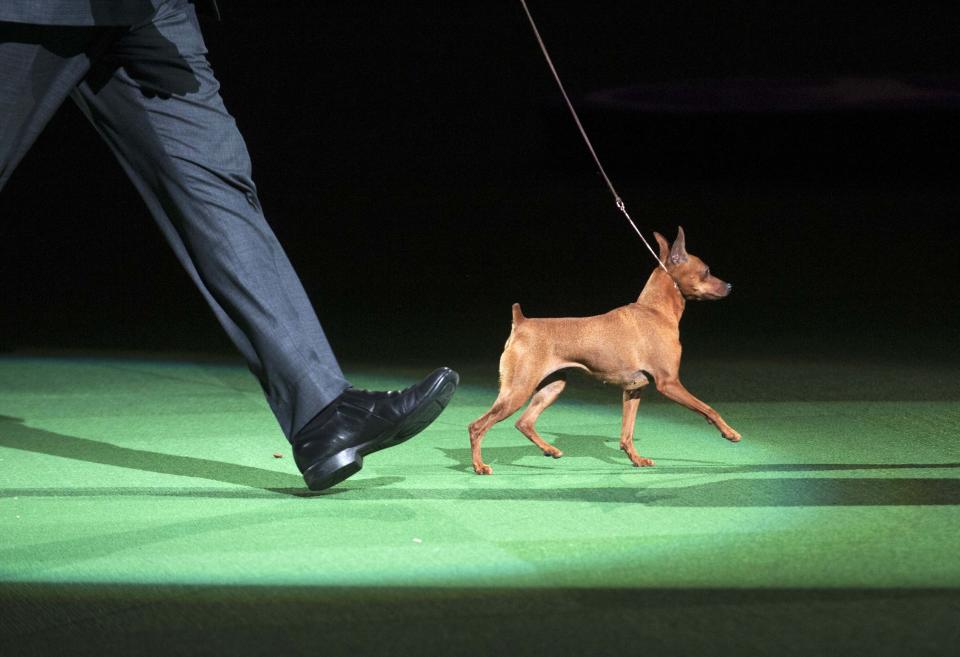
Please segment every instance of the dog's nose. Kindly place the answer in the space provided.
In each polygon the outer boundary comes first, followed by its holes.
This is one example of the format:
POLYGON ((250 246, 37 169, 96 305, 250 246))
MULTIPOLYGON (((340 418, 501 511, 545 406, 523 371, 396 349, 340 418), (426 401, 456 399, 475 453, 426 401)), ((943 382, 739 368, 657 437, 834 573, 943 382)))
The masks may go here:
POLYGON ((728 294, 729 293, 732 292, 733 287, 732 283, 727 283, 726 285, 728 294))

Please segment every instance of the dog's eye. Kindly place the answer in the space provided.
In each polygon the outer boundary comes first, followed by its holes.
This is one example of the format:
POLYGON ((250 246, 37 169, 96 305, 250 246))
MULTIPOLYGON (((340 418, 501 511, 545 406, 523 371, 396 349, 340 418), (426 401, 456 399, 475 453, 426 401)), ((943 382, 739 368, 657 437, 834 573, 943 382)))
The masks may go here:
POLYGON ((705 280, 710 274, 710 272, 709 268, 707 268, 703 270, 703 272, 702 276, 705 280))

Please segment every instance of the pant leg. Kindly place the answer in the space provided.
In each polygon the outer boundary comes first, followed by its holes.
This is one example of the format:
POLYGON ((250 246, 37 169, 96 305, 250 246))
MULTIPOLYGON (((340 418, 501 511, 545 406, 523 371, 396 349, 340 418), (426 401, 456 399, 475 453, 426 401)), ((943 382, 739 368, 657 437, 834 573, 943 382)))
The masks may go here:
POLYGON ((85 77, 93 61, 117 37, 117 30, 108 28, 85 28, 45 26, 0 22, 0 191, 4 188, 13 171, 73 88, 85 77))
POLYGON ((245 143, 219 95, 219 85, 206 58, 206 51, 192 5, 183 0, 174 0, 162 6, 153 21, 124 32, 72 93, 72 97, 109 145, 147 203, 164 236, 260 382, 284 433, 290 438, 320 410, 348 387, 303 287, 261 211, 245 143))

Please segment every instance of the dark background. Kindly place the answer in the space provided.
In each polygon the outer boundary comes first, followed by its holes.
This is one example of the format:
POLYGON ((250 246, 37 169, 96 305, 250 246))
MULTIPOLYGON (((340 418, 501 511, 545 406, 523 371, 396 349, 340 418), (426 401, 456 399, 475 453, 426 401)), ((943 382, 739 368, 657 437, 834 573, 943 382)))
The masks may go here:
MULTIPOLYGON (((280 12, 267 3, 223 3, 224 21, 203 23, 211 60, 250 149, 264 210, 304 281, 336 350, 347 361, 489 362, 491 373, 508 330, 511 302, 520 301, 529 316, 595 314, 635 299, 655 263, 616 209, 562 104, 518 1, 445 3, 285 2, 280 12)), ((914 3, 899 9, 863 3, 634 2, 599 0, 559 5, 532 1, 533 13, 609 173, 641 229, 673 235, 682 223, 690 249, 737 289, 718 304, 690 304, 683 324, 686 356, 716 353, 824 358, 955 359, 957 340, 957 105, 941 104, 809 112, 634 112, 604 109, 584 100, 594 91, 641 84, 746 79, 817 81, 839 77, 914 80, 954 93, 960 57, 957 14, 950 4, 914 3)), ((232 354, 231 347, 162 239, 118 164, 69 102, 47 129, 0 196, 0 348, 166 350, 232 354)))

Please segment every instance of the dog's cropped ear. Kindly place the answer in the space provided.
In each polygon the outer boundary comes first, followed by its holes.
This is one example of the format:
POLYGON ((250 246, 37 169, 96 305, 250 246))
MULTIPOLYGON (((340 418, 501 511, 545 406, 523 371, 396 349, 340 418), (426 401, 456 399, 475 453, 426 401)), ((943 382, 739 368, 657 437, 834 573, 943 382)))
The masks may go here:
POLYGON ((685 246, 685 235, 682 227, 678 227, 678 235, 671 248, 669 259, 672 264, 680 264, 688 260, 688 255, 685 246))
POLYGON ((666 239, 661 234, 654 232, 653 234, 659 246, 659 259, 666 265, 669 255, 670 248, 666 239))

